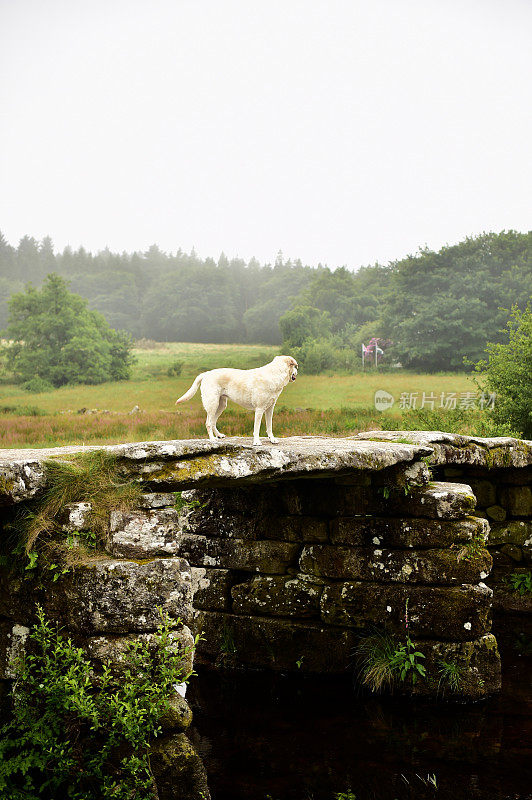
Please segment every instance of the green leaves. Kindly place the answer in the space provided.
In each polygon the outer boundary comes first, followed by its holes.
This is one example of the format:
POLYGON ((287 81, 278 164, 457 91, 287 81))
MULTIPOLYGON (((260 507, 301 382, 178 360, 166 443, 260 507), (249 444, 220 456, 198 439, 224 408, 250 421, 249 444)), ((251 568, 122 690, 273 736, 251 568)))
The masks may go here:
POLYGON ((68 290, 66 280, 53 273, 48 275, 40 291, 28 284, 24 292, 13 295, 9 303, 10 313, 7 335, 13 343, 8 350, 8 363, 20 381, 26 381, 37 389, 46 382, 56 387, 73 383, 97 384, 109 380, 128 379, 132 360, 130 351, 131 343, 128 336, 112 329, 101 314, 88 308, 87 301, 68 290))
POLYGON ((529 303, 524 311, 520 311, 517 306, 513 307, 505 331, 505 341, 501 343, 490 343, 487 347, 488 360, 479 362, 476 367, 477 372, 482 374, 487 391, 496 393, 495 407, 489 413, 495 422, 509 425, 522 434, 524 438, 532 438, 532 382, 530 378, 532 374, 532 304, 529 303))
POLYGON ((528 594, 532 594, 532 571, 524 572, 516 572, 512 573, 507 577, 506 581, 513 591, 517 592, 520 596, 524 596, 528 594))
POLYGON ((463 359, 477 360, 482 354, 488 341, 497 341, 505 318, 501 308, 517 304, 523 309, 532 292, 531 251, 532 235, 510 231, 502 234, 483 234, 437 252, 426 250, 395 263, 390 291, 380 310, 387 334, 394 342, 393 354, 407 368, 431 371, 463 369, 463 359))
POLYGON ((151 642, 136 640, 131 643, 123 658, 124 673, 116 675, 108 664, 97 673, 82 649, 63 637, 38 607, 38 621, 30 634, 31 646, 18 663, 19 674, 13 695, 13 720, 0 730, 0 795, 18 800, 42 796, 67 797, 76 800, 89 800, 96 796, 109 800, 152 800, 152 778, 149 762, 149 741, 160 732, 159 720, 168 708, 168 700, 174 691, 174 684, 186 681, 191 677, 184 668, 191 648, 178 646, 170 634, 179 620, 174 621, 160 611, 161 622, 151 642))
POLYGON ((426 669, 419 659, 425 659, 425 655, 421 651, 417 651, 411 639, 408 635, 405 643, 397 646, 391 660, 391 669, 400 679, 404 683, 409 677, 414 685, 420 677, 426 677, 426 669))

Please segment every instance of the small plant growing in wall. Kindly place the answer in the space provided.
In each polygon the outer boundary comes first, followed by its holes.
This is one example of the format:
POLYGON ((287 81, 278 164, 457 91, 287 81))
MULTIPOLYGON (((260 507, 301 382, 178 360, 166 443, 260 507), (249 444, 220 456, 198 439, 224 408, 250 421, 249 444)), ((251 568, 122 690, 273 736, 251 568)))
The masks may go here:
POLYGON ((202 508, 203 506, 199 500, 195 499, 184 499, 182 491, 178 491, 174 493, 175 498, 174 507, 178 512, 185 511, 190 511, 196 508, 202 508))
POLYGON ((138 640, 132 642, 123 659, 123 672, 119 677, 107 666, 97 673, 82 649, 77 647, 46 619, 41 608, 37 610, 38 621, 29 636, 30 646, 18 663, 18 676, 13 689, 13 719, 0 729, 0 796, 17 800, 41 797, 56 798, 104 798, 110 800, 153 800, 153 778, 150 766, 150 739, 160 732, 160 720, 168 708, 175 684, 187 681, 190 677, 185 668, 191 648, 179 648, 171 637, 171 620, 161 612, 161 622, 151 644, 138 640))
POLYGON ((371 635, 362 639, 357 649, 357 653, 359 664, 359 673, 363 684, 373 691, 378 692, 385 688, 391 689, 399 682, 403 683, 410 682, 415 685, 419 679, 426 677, 426 670, 423 662, 425 655, 417 649, 410 636, 409 629, 408 604, 408 598, 405 604, 405 640, 398 642, 385 631, 376 631, 371 635))
POLYGON ((233 629, 225 623, 221 631, 220 650, 223 655, 235 655, 237 651, 236 645, 234 641, 233 629))
POLYGON ((42 494, 34 501, 28 504, 23 515, 17 521, 17 527, 22 531, 24 548, 26 553, 36 549, 37 542, 61 532, 60 516, 67 505, 79 502, 88 502, 91 507, 88 523, 94 538, 101 537, 106 530, 111 510, 127 510, 139 501, 141 492, 140 485, 130 482, 124 482, 120 473, 120 466, 117 458, 103 450, 74 455, 70 461, 49 460, 45 463, 46 485, 42 494))
POLYGON ((483 555, 485 548, 485 536, 482 532, 471 538, 467 543, 460 548, 457 557, 457 561, 473 562, 478 559, 483 555))
POLYGON ((443 695, 447 687, 454 693, 458 693, 462 687, 463 681, 463 671, 459 664, 455 661, 441 659, 438 663, 438 672, 439 676, 438 685, 438 691, 441 691, 443 695))
POLYGON ((532 571, 524 572, 515 572, 510 574, 506 579, 506 581, 510 588, 521 596, 525 596, 528 594, 532 594, 532 571))
POLYGON ((24 568, 28 577, 36 576, 38 567, 42 569, 52 568, 54 581, 59 579, 76 559, 76 551, 81 546, 93 550, 103 541, 108 528, 110 514, 113 510, 126 511, 138 503, 141 493, 141 485, 123 480, 119 460, 102 449, 72 456, 69 461, 50 460, 45 463, 46 484, 42 493, 25 505, 11 524, 19 540, 15 552, 27 559, 24 568), (75 536, 65 533, 62 524, 66 506, 79 502, 88 503, 90 507, 87 522, 88 531, 78 531, 75 536))

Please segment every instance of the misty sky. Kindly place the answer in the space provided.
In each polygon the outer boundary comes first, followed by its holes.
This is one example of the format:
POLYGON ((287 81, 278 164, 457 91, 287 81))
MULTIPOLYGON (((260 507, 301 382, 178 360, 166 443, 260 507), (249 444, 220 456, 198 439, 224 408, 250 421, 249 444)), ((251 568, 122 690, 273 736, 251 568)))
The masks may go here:
POLYGON ((84 245, 88 249, 143 250, 156 241, 164 251, 195 248, 202 257, 221 254, 273 261, 278 250, 305 263, 354 266, 401 257, 426 244, 434 249, 486 230, 531 229, 532 191, 532 0, 193 0, 0 0, 1 121, 0 229, 14 245, 25 232, 38 238, 49 234, 57 247, 84 245))

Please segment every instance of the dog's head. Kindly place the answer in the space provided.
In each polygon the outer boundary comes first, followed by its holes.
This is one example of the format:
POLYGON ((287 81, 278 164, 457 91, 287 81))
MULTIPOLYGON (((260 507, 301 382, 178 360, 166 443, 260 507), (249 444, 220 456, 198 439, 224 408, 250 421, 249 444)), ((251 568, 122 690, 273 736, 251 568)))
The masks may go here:
POLYGON ((293 357, 289 356, 280 356, 276 358, 282 359, 285 364, 288 371, 289 378, 291 381, 295 381, 298 373, 298 366, 297 362, 293 357))

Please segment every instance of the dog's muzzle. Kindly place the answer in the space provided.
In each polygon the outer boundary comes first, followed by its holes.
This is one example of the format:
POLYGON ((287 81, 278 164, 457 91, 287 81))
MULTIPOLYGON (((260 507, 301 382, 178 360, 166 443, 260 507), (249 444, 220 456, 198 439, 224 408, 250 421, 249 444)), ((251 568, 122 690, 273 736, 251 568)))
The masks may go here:
POLYGON ((292 374, 291 379, 291 381, 295 381, 297 376, 296 374, 292 374))

